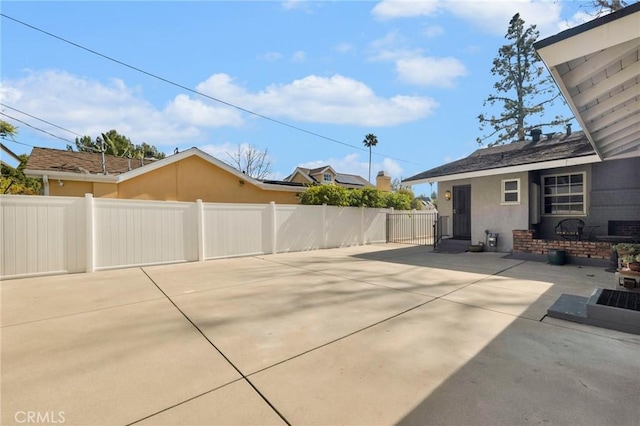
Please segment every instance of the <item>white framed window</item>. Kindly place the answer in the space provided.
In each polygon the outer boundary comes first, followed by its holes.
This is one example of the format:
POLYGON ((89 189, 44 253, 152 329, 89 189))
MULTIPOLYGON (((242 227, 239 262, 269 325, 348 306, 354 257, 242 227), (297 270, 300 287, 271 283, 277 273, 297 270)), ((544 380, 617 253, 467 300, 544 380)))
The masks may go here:
POLYGON ((332 182, 332 175, 329 173, 324 173, 323 176, 323 181, 326 182, 332 182))
POLYGON ((521 197, 520 192, 520 179, 519 178, 515 179, 506 179, 501 181, 501 205, 509 205, 520 204, 521 197))
POLYGON ((585 215, 585 172, 578 173, 551 175, 542 176, 543 204, 543 214, 548 215, 585 215))

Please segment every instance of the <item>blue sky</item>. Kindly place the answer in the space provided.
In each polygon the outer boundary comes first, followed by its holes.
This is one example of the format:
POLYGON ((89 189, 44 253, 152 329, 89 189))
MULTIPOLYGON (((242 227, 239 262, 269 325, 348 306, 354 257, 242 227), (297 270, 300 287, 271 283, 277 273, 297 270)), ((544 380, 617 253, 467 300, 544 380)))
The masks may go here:
MULTIPOLYGON (((19 126, 18 143, 64 149, 67 143, 12 120, 7 115, 71 141, 77 136, 23 114, 28 114, 82 135, 96 136, 113 128, 136 143, 147 142, 167 153, 196 146, 224 161, 230 161, 227 152, 236 151, 239 144, 250 144, 268 150, 273 162, 273 178, 283 178, 299 166, 313 167, 329 164, 338 172, 368 176, 368 152, 361 143, 367 133, 375 133, 380 143, 373 149, 372 174, 384 169, 396 178, 407 177, 467 155, 477 148, 476 137, 480 136, 476 115, 490 110, 482 106, 496 79, 489 72, 513 14, 519 12, 527 24, 537 24, 542 39, 590 18, 585 14, 586 2, 570 1, 326 1, 68 2, 2 2, 2 14, 178 84, 173 85, 81 49, 2 16, 1 21, 1 103, 2 119, 19 126), (178 87, 183 86, 271 119, 267 120, 178 87)), ((32 147, 10 142, 6 144, 17 153, 29 153, 32 147)), ((558 104, 548 115, 572 115, 568 107, 558 104)), ((419 193, 430 194, 429 186, 413 188, 419 193)))

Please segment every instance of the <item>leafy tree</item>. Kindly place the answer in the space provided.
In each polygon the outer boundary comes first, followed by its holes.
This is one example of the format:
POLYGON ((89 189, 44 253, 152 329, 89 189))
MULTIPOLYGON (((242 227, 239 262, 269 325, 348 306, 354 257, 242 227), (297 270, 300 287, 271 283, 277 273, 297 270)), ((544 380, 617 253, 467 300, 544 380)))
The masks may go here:
POLYGON ((1 166, 0 187, 0 193, 5 194, 37 195, 40 193, 41 183, 40 179, 31 178, 25 176, 24 171, 28 161, 28 155, 24 154, 19 155, 20 163, 15 169, 9 166, 3 165, 1 166))
MULTIPOLYGON (((20 164, 15 168, 2 164, 0 168, 0 194, 7 194, 37 195, 40 191, 41 183, 39 179, 29 178, 24 175, 24 170, 28 161, 28 157, 25 153, 18 156, 20 159, 20 164)), ((10 123, 0 120, 0 137, 13 139, 18 132, 18 129, 10 123)))
POLYGON ((411 196, 405 193, 399 192, 393 192, 389 193, 386 193, 386 208, 393 208, 397 210, 412 210, 411 204, 411 200, 412 202, 411 196))
MULTIPOLYGON (((75 148, 79 152, 104 152, 108 154, 122 157, 137 158, 153 158, 160 159, 165 158, 165 154, 161 152, 155 147, 144 142, 139 145, 134 145, 128 137, 119 134, 116 130, 110 130, 109 132, 103 133, 94 140, 89 136, 85 136, 75 139, 75 148)), ((67 150, 72 150, 74 149, 71 145, 67 145, 67 150)))
POLYGON ((374 188, 350 189, 333 184, 326 184, 324 185, 316 185, 308 187, 304 192, 299 195, 300 202, 304 205, 320 205, 325 204, 335 206, 342 206, 382 208, 393 208, 399 210, 411 210, 411 197, 407 193, 393 192, 384 192, 374 188))
POLYGON ((553 104, 556 99, 563 99, 559 91, 538 56, 533 46, 539 35, 535 25, 525 28, 525 21, 516 13, 511 20, 505 37, 510 42, 500 47, 497 57, 493 60, 492 75, 502 78, 494 84, 495 94, 491 94, 484 102, 482 106, 503 104, 503 110, 499 116, 480 114, 478 118, 481 132, 488 128, 488 134, 476 139, 481 146, 486 140, 495 139, 487 145, 491 146, 524 140, 527 130, 540 126, 553 126, 567 123, 571 120, 558 116, 545 123, 540 121, 544 116, 545 107, 553 104))
POLYGON ((368 180, 371 181, 371 163, 372 151, 372 147, 377 145, 378 143, 377 137, 373 134, 371 133, 366 135, 364 141, 363 139, 363 144, 364 146, 369 148, 369 173, 368 180))
POLYGON ((268 154, 268 149, 262 150, 252 145, 239 145, 237 151, 231 154, 228 154, 233 163, 232 165, 254 179, 263 179, 268 177, 271 173, 272 161, 268 154))
POLYGON ((368 187, 360 189, 355 189, 350 192, 350 205, 356 207, 369 207, 382 208, 386 207, 387 202, 385 194, 381 191, 376 188, 368 187))
POLYGON ((2 120, 0 120, 0 137, 5 138, 9 137, 13 139, 13 138, 17 133, 18 132, 16 127, 9 123, 2 120))
POLYGON ((625 1, 621 0, 592 0, 592 7, 596 9, 598 15, 616 11, 621 9, 627 6, 629 4, 625 1))
POLYGON ((308 187, 304 192, 299 195, 300 202, 304 205, 320 205, 324 204, 336 206, 349 206, 351 197, 347 188, 332 184, 327 184, 323 185, 317 185, 308 187))

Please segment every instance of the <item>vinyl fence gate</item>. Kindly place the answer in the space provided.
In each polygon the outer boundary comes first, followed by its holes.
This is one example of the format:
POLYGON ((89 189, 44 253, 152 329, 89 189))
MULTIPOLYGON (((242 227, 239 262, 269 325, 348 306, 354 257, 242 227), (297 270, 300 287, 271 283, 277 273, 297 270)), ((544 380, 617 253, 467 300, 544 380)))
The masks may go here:
POLYGON ((433 245, 435 241, 435 225, 437 222, 437 213, 431 212, 409 211, 411 212, 398 212, 388 213, 386 226, 387 236, 387 242, 417 245, 433 245))

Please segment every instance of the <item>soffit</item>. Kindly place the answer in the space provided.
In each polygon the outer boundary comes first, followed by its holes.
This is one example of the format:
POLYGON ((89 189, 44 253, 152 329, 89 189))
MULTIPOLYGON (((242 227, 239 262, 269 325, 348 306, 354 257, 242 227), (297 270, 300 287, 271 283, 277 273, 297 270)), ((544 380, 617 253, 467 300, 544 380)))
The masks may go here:
POLYGON ((602 160, 640 155, 640 3, 564 32, 536 44, 536 49, 547 66, 590 142, 602 160))

